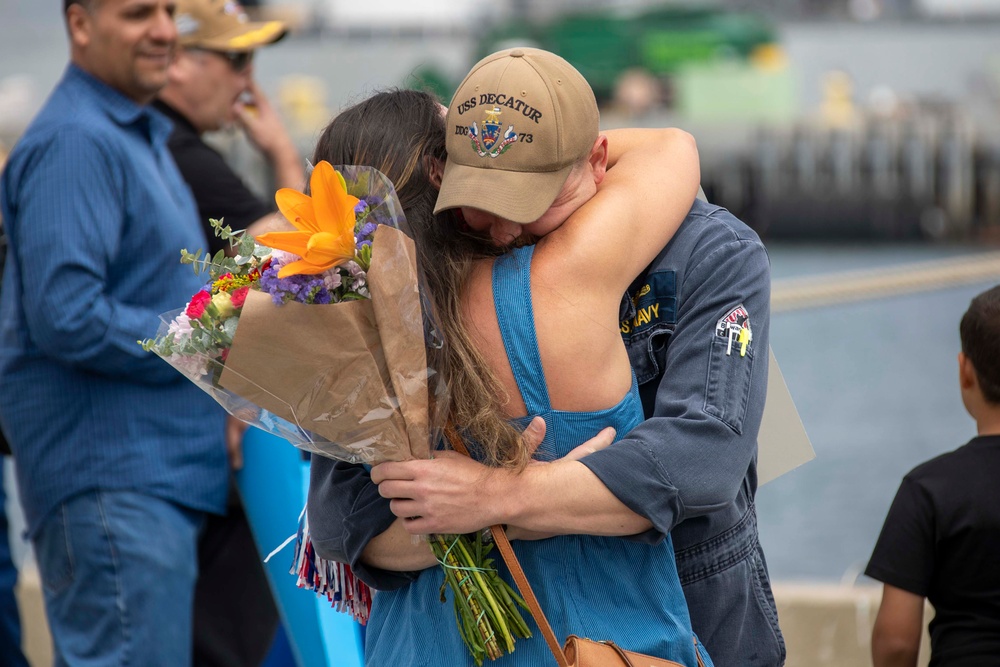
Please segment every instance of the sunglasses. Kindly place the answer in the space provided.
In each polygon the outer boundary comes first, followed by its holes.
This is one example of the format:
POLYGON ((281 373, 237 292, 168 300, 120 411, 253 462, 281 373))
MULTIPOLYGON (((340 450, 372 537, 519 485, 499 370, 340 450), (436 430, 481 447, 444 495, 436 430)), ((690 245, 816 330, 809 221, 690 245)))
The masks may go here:
POLYGON ((210 51, 226 59, 234 72, 242 72, 249 66, 253 59, 254 51, 234 52, 210 51))

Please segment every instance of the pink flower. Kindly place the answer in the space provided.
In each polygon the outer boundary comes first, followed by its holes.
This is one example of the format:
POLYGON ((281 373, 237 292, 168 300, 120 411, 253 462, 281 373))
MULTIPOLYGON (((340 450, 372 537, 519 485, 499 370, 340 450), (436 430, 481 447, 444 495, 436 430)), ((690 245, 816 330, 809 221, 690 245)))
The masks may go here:
POLYGON ((231 300, 234 307, 239 308, 243 306, 247 294, 249 290, 249 287, 245 286, 237 289, 231 295, 231 300))
POLYGON ((211 300, 211 295, 207 290, 202 290, 194 295, 186 308, 185 313, 190 319, 197 319, 201 317, 207 305, 211 300))

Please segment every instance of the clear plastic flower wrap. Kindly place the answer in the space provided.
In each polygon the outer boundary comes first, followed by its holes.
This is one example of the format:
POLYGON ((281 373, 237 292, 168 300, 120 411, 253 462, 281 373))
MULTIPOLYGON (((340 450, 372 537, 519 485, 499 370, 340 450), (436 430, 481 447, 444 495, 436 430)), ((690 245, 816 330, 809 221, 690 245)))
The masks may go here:
POLYGON ((438 345, 439 337, 420 293, 414 243, 398 229, 405 219, 391 182, 374 168, 348 166, 335 169, 323 162, 314 171, 311 195, 282 190, 277 195, 280 207, 300 231, 263 234, 260 241, 288 245, 290 251, 275 250, 216 223, 219 235, 234 239, 237 257, 204 257, 185 253, 182 259, 210 277, 205 287, 181 310, 164 314, 157 338, 143 343, 224 406, 232 415, 312 453, 348 462, 374 464, 384 461, 428 458, 433 443, 439 441, 442 422, 433 415, 446 408, 447 390, 428 361, 427 348, 438 345), (339 179, 344 190, 328 186, 339 179))

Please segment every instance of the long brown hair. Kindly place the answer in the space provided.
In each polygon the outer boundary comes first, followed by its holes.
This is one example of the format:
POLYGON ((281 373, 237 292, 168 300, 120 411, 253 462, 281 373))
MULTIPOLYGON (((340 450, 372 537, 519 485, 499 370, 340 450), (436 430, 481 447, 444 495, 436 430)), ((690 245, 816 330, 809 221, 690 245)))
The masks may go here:
POLYGON ((438 192, 431 181, 431 169, 445 162, 445 122, 438 100, 428 93, 409 90, 382 91, 341 112, 324 130, 316 147, 313 163, 325 160, 333 164, 373 166, 387 176, 395 186, 407 220, 407 232, 414 238, 425 291, 430 295, 436 328, 442 335, 444 344, 430 349, 430 363, 447 384, 450 396, 447 418, 457 425, 486 465, 521 468, 532 458, 517 429, 511 425, 501 410, 509 398, 476 345, 465 324, 467 316, 462 299, 475 260, 498 255, 502 251, 482 237, 467 230, 451 210, 435 216, 433 210, 438 192))

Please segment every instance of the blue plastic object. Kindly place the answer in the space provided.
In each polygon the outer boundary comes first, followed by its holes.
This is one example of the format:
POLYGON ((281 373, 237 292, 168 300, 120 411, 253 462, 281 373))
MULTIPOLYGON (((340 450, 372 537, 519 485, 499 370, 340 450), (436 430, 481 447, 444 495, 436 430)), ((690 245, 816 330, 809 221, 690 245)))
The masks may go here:
MULTIPOLYGON (((248 428, 243 441, 244 468, 237 474, 237 481, 249 521, 260 553, 266 555, 296 532, 300 514, 305 504, 309 480, 309 465, 300 451, 284 440, 255 428, 248 428)), ((349 614, 337 612, 326 599, 296 586, 296 577, 288 572, 294 557, 293 542, 269 561, 265 567, 291 648, 299 667, 363 667, 363 641, 362 628, 349 614)))

